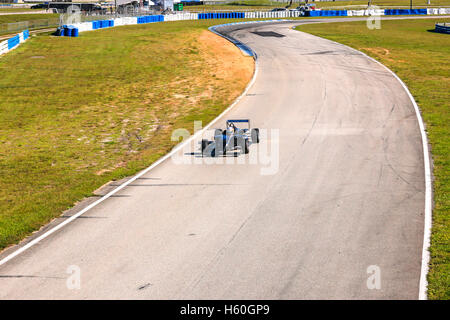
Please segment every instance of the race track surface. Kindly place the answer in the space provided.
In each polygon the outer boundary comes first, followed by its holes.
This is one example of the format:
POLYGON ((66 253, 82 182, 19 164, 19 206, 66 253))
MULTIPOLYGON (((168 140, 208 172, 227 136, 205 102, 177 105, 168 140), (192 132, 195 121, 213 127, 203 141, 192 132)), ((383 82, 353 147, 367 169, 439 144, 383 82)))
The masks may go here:
POLYGON ((76 220, 17 257, 0 267, 0 299, 62 299, 105 298, 156 299, 418 299, 424 217, 424 173, 421 137, 413 105, 399 82, 385 69, 363 55, 344 46, 291 29, 292 24, 252 24, 227 28, 227 33, 251 47, 258 55, 258 73, 255 83, 239 103, 213 127, 223 127, 226 118, 250 118, 252 126, 261 128, 263 134, 260 145, 250 145, 250 154, 213 159, 199 157, 197 143, 180 152, 175 160, 169 159, 76 220), (81 269, 81 289, 68 290, 66 269, 73 264, 81 269), (381 289, 367 288, 368 266, 377 266, 381 272, 381 289))

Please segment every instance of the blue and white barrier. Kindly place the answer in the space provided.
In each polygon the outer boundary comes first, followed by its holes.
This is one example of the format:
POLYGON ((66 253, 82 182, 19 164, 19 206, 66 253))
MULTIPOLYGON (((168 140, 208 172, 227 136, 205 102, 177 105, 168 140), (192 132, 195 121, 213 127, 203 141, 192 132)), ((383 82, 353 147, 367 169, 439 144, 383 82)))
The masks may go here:
POLYGON ((117 25, 124 25, 122 24, 117 24, 118 21, 119 23, 119 19, 111 19, 107 20, 99 20, 87 22, 73 24, 68 26, 64 25, 58 28, 57 36, 78 37, 79 32, 81 32, 100 29, 113 27, 117 25))
POLYGON ((312 11, 307 11, 305 12, 305 16, 312 17, 322 17, 327 16, 325 17, 334 16, 347 16, 347 10, 314 10, 312 11))
POLYGON ((29 32, 30 31, 26 30, 9 39, 2 42, 0 42, 0 55, 1 55, 10 51, 14 49, 29 38, 29 32))
POLYGON ((380 16, 385 14, 385 10, 383 9, 367 9, 365 10, 347 10, 347 16, 380 16))
POLYGON ((298 11, 285 11, 273 12, 267 11, 263 11, 261 12, 245 12, 245 18, 253 19, 266 18, 283 18, 300 17, 302 12, 298 11))
POLYGON ((245 18, 245 13, 243 12, 227 12, 223 13, 199 13, 198 15, 198 19, 241 19, 245 18))
POLYGON ((385 15, 418 15, 427 14, 427 9, 385 9, 384 12, 385 15))
POLYGON ((197 20, 199 15, 198 13, 194 13, 185 12, 181 13, 164 15, 164 21, 174 21, 193 20, 197 20))
POLYGON ((72 37, 77 36, 79 32, 82 32, 107 28, 118 26, 151 23, 160 22, 164 22, 166 16, 162 15, 149 15, 151 16, 129 17, 125 17, 106 20, 100 20, 78 23, 72 24, 74 25, 60 27, 58 35, 61 36, 68 36, 72 37))
POLYGON ((93 30, 105 28, 114 27, 114 19, 110 19, 112 20, 102 20, 94 21, 90 22, 93 30))
MULTIPOLYGON (((58 28, 58 35, 63 36, 76 37, 82 32, 118 26, 160 22, 170 21, 193 20, 218 19, 257 19, 284 18, 301 17, 301 11, 283 11, 275 12, 265 11, 263 12, 235 12, 213 13, 191 13, 187 12, 165 15, 155 15, 135 17, 124 17, 106 20, 84 22, 58 28)), ((429 8, 427 9, 378 9, 356 10, 317 10, 306 12, 305 16, 313 17, 346 16, 367 16, 390 15, 443 15, 450 14, 450 8, 429 8)), ((0 55, 10 51, 28 39, 30 31, 26 30, 7 40, 0 43, 0 55)))
POLYGON ((137 23, 140 24, 150 23, 159 22, 164 22, 164 15, 150 15, 148 16, 143 16, 137 17, 137 23))
MULTIPOLYGON (((249 19, 292 18, 302 16, 300 11, 280 11, 276 12, 266 11, 260 12, 233 12, 211 13, 190 13, 188 12, 164 15, 154 15, 135 17, 127 17, 79 23, 68 26, 64 26, 69 29, 60 32, 60 35, 73 37, 78 35, 78 32, 82 32, 117 26, 171 21, 192 20, 227 19, 249 19)), ((369 9, 363 10, 316 10, 305 12, 305 16, 312 17, 357 16, 370 16, 393 15, 415 15, 438 14, 450 14, 450 8, 422 9, 369 9)))

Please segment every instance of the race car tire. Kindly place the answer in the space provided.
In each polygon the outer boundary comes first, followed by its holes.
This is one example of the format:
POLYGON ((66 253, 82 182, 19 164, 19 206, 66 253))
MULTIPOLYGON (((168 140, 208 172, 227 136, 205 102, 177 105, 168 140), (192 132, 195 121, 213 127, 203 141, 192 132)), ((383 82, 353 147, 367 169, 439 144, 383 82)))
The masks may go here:
POLYGON ((249 153, 249 141, 250 140, 246 139, 241 138, 240 140, 239 138, 239 146, 241 150, 242 153, 247 154, 249 153))
POLYGON ((204 150, 202 154, 202 156, 207 157, 215 157, 216 155, 216 153, 215 144, 211 142, 210 141, 204 150))
POLYGON ((201 142, 201 150, 202 156, 204 155, 206 147, 209 145, 209 141, 206 139, 202 139, 201 142))
POLYGON ((252 143, 259 143, 260 139, 259 141, 259 130, 258 128, 254 128, 252 129, 251 130, 251 135, 252 143))
POLYGON ((222 135, 222 130, 220 129, 215 129, 214 133, 214 137, 222 135))
POLYGON ((215 153, 216 155, 223 154, 225 153, 224 146, 224 140, 222 137, 222 133, 219 134, 221 135, 215 135, 215 153))

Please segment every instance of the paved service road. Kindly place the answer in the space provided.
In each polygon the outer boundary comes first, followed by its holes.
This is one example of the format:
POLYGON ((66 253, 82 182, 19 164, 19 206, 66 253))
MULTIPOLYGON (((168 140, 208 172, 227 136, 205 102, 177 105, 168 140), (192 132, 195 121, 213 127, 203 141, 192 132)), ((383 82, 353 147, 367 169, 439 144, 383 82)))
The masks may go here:
POLYGON ((170 159, 65 227, 0 267, 0 298, 69 298, 194 299, 201 298, 224 299, 373 299, 418 299, 424 217, 424 173, 421 137, 413 105, 397 80, 383 68, 366 57, 342 45, 289 29, 293 24, 255 24, 230 28, 229 33, 254 49, 258 55, 259 73, 253 86, 235 108, 218 122, 223 127, 226 118, 250 118, 253 126, 268 130, 261 144, 250 146, 250 155, 217 159, 245 163, 179 164, 180 160, 203 161, 195 153, 194 147, 179 153, 176 161, 170 159), (69 290, 66 285, 67 269, 72 264, 81 269, 81 289, 69 290), (368 290, 368 266, 378 266, 381 273, 381 289, 368 290), (255 154, 258 164, 251 163, 255 154))

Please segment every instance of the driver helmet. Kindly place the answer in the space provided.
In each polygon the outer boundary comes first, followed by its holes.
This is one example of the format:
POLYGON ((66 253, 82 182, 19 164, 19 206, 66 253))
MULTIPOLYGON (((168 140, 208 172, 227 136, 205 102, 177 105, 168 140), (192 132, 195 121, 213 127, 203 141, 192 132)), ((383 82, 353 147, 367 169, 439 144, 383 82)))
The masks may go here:
POLYGON ((233 132, 235 132, 236 128, 235 125, 231 122, 229 123, 228 124, 227 130, 233 132))

